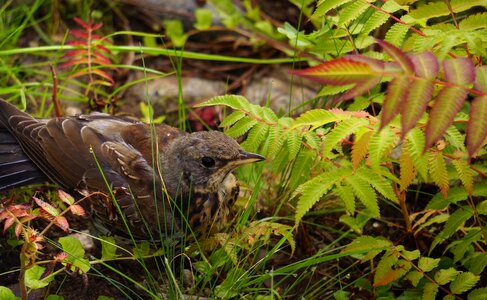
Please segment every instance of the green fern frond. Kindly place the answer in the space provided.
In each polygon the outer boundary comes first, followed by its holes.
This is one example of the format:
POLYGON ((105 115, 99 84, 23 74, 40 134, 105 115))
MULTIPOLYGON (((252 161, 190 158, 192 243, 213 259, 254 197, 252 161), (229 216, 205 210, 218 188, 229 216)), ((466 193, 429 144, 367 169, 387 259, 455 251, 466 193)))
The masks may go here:
POLYGON ((425 137, 423 131, 418 128, 414 128, 405 136, 408 141, 409 152, 410 152, 415 168, 422 177, 424 181, 428 181, 428 166, 426 157, 422 154, 424 149, 425 141, 425 137))
POLYGON ((259 147, 261 146, 263 142, 267 137, 268 132, 269 128, 270 127, 265 124, 261 123, 256 123, 250 130, 247 137, 243 143, 242 142, 242 147, 247 150, 253 152, 258 152, 259 147))
POLYGON ((396 46, 400 47, 404 42, 407 34, 409 30, 409 26, 400 23, 396 23, 388 30, 385 36, 385 41, 386 41, 396 46))
POLYGON ((243 112, 238 110, 233 112, 229 115, 221 122, 220 127, 228 127, 232 125, 247 115, 243 112))
POLYGON ((288 131, 287 136, 287 141, 286 139, 287 145, 287 149, 289 153, 289 159, 292 160, 295 158, 301 148, 301 144, 302 136, 299 132, 295 131, 288 131))
POLYGON ((269 149, 266 155, 267 155, 269 159, 272 159, 281 149, 286 139, 283 128, 279 125, 275 126, 273 126, 269 127, 268 135, 267 138, 269 142, 269 149))
POLYGON ((258 123, 257 121, 248 116, 245 116, 235 123, 230 129, 226 131, 226 134, 234 138, 238 138, 246 133, 254 126, 258 123))
POLYGON ((343 139, 359 130, 364 126, 368 124, 367 120, 363 118, 353 118, 339 123, 326 137, 325 144, 323 150, 323 154, 325 157, 328 156, 332 149, 343 139))
POLYGON ((320 1, 319 1, 316 9, 312 16, 313 18, 317 18, 321 17, 325 15, 331 10, 351 1, 353 0, 322 0, 320 1))
POLYGON ((376 29, 385 23, 386 23, 390 16, 386 13, 379 11, 375 11, 368 19, 364 24, 363 28, 361 29, 360 34, 365 36, 369 34, 372 31, 376 29))
POLYGON ((309 173, 312 168, 313 163, 316 158, 316 153, 313 152, 305 148, 303 148, 299 153, 296 158, 291 171, 289 180, 288 189, 292 190, 301 184, 309 178, 309 173))
POLYGON ((389 153, 396 144, 398 139, 396 135, 388 125, 380 131, 371 136, 368 148, 369 150, 369 162, 373 168, 379 168, 383 157, 389 154, 389 153))
POLYGON ((355 211, 355 197, 352 189, 350 186, 337 184, 334 189, 334 191, 340 198, 343 202, 346 210, 349 214, 353 214, 355 211))
POLYGON ((353 189, 354 193, 366 208, 370 210, 370 211, 374 217, 380 217, 380 212, 376 193, 373 188, 369 184, 369 183, 358 176, 350 176, 343 179, 347 184, 349 186, 353 189))
POLYGON ((295 225, 299 224, 304 215, 320 200, 322 196, 330 190, 333 186, 335 182, 336 178, 332 178, 331 173, 324 175, 319 177, 319 180, 308 181, 303 188, 299 199, 296 207, 295 220, 295 225))
POLYGON ((445 198, 449 197, 448 196, 449 182, 448 174, 443 156, 440 152, 428 152, 428 162, 429 172, 433 181, 440 189, 445 198))
POLYGON ((339 20, 337 25, 340 27, 346 26, 350 24, 350 23, 358 18, 370 7, 367 2, 363 1, 355 1, 351 4, 346 6, 342 9, 339 12, 339 20))
POLYGON ((399 200, 394 192, 390 182, 386 180, 379 174, 366 167, 361 167, 356 170, 356 176, 357 176, 367 182, 384 197, 396 203, 399 203, 399 200))
POLYGON ((465 160, 453 160, 452 163, 454 166, 462 183, 469 194, 470 195, 472 195, 473 191, 473 182, 474 172, 465 160))
POLYGON ((476 14, 468 16, 464 19, 459 22, 459 29, 463 31, 472 31, 483 28, 487 28, 487 13, 478 13, 480 14, 476 14))

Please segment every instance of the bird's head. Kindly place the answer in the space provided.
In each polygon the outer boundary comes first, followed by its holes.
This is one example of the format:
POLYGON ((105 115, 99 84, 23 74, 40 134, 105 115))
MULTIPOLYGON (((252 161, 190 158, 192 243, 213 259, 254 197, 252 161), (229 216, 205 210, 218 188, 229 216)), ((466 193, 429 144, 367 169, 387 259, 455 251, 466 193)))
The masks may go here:
POLYGON ((186 196, 191 192, 202 193, 213 192, 217 192, 227 176, 237 167, 244 164, 264 160, 265 158, 261 155, 244 151, 236 141, 223 133, 216 131, 208 132, 195 132, 178 138, 172 142, 162 156, 162 160, 164 173, 163 176, 167 188, 173 196, 177 193, 181 193, 186 196), (167 186, 169 184, 173 184, 173 186, 167 186))

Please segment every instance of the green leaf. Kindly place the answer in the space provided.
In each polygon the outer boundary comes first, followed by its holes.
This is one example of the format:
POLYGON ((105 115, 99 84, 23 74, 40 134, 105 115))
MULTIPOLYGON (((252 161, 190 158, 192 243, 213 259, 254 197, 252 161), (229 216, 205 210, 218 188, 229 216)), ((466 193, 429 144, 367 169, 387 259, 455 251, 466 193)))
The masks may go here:
POLYGON ((350 4, 345 6, 340 10, 338 15, 339 19, 337 26, 340 27, 348 26, 351 22, 355 20, 364 12, 370 7, 368 3, 366 2, 358 1, 354 1, 350 4))
POLYGON ((173 43, 175 47, 183 47, 188 37, 188 35, 184 33, 184 31, 182 23, 180 20, 166 20, 164 21, 165 29, 165 34, 170 38, 173 43))
POLYGON ((355 197, 352 188, 348 186, 344 185, 336 185, 334 191, 342 200, 345 206, 346 211, 351 214, 353 214, 355 210, 355 197))
POLYGON ((295 131, 289 131, 287 135, 287 141, 286 139, 287 145, 287 149, 289 153, 289 160, 294 160, 294 159, 298 153, 301 148, 301 145, 302 135, 295 131))
POLYGON ((415 168, 421 176, 425 182, 428 178, 428 170, 427 157, 422 154, 424 149, 425 139, 423 131, 418 128, 414 128, 405 136, 408 141, 409 152, 410 152, 415 168))
POLYGON ((410 27, 407 25, 399 23, 395 23, 387 32, 385 37, 385 41, 386 41, 393 45, 400 47, 403 43, 407 33, 408 33, 410 27))
POLYGON ((323 157, 327 157, 333 148, 340 142, 349 135, 358 131, 364 126, 368 124, 367 120, 363 118, 353 118, 339 123, 326 137, 325 144, 323 148, 323 157))
POLYGON ((242 96, 238 95, 224 95, 220 96, 216 96, 212 98, 205 102, 195 105, 195 107, 213 106, 218 105, 222 105, 230 107, 236 110, 238 110, 249 111, 252 104, 250 104, 246 98, 242 96))
POLYGON ((358 198, 372 214, 375 218, 380 216, 380 212, 378 204, 377 196, 374 190, 368 183, 368 182, 364 180, 357 176, 352 176, 344 178, 344 179, 348 186, 352 187, 354 193, 358 198))
POLYGON ((469 290, 474 287, 476 283, 480 280, 480 276, 474 274, 469 272, 461 272, 450 285, 450 289, 453 294, 461 294, 469 290))
POLYGON ((403 107, 406 103, 407 96, 410 90, 410 81, 408 76, 399 76, 392 79, 388 86, 386 94, 384 98, 383 104, 381 112, 381 129, 383 129, 399 112, 403 111, 403 107))
POLYGON ((419 272, 415 270, 413 270, 407 274, 405 278, 411 281, 411 284, 415 287, 417 286, 419 282, 423 277, 424 276, 423 273, 419 272))
POLYGON ((383 161, 383 157, 389 154, 389 153, 395 145, 398 139, 396 135, 393 130, 389 127, 384 127, 381 131, 377 132, 371 137, 368 148, 369 150, 369 161, 372 168, 378 169, 383 161))
POLYGON ((110 236, 106 236, 104 237, 100 237, 101 244, 102 248, 102 260, 112 260, 120 256, 121 255, 116 254, 117 246, 114 238, 110 236))
POLYGON ((295 220, 295 224, 299 224, 304 215, 311 209, 313 205, 317 203, 325 193, 326 193, 331 189, 335 182, 336 178, 330 178, 330 174, 326 175, 320 176, 319 180, 314 180, 310 182, 305 183, 305 187, 303 187, 301 194, 296 207, 295 220))
POLYGON ((42 274, 43 275, 46 268, 38 265, 35 265, 25 271, 25 285, 29 288, 34 289, 38 289, 44 287, 48 285, 50 281, 54 278, 50 276, 45 278, 41 279, 42 274))
POLYGON ((3 286, 0 286, 0 299, 9 300, 15 300, 20 299, 20 297, 16 297, 12 291, 8 288, 3 286))
POLYGON ((383 251, 388 249, 391 247, 391 243, 383 238, 379 237, 366 236, 362 236, 357 238, 345 247, 341 252, 348 255, 367 254, 373 253, 372 257, 368 256, 369 259, 373 259, 376 255, 383 251))
POLYGON ((440 189, 444 197, 446 198, 448 197, 449 183, 448 173, 446 168, 446 164, 443 156, 441 152, 430 152, 428 156, 428 165, 431 176, 432 179, 435 183, 440 189))
POLYGON ((418 266, 422 271, 426 273, 431 271, 439 265, 440 259, 435 259, 427 257, 421 257, 418 262, 418 266))
POLYGON ((258 123, 256 120, 248 116, 245 116, 238 121, 228 130, 225 133, 231 137, 236 138, 241 136, 248 132, 250 129, 258 123))
POLYGON ((312 131, 319 127, 320 127, 329 123, 336 122, 341 120, 350 119, 352 115, 341 114, 337 114, 331 111, 322 109, 316 109, 312 110, 309 110, 301 115, 295 120, 293 126, 289 129, 293 129, 302 126, 311 126, 310 131, 312 131))
POLYGON ((443 285, 448 283, 452 281, 457 277, 460 272, 461 271, 457 271, 455 268, 451 267, 447 269, 442 269, 435 273, 434 279, 439 285, 443 285))
POLYGON ((460 227, 463 224, 473 216, 473 213, 470 207, 464 206, 459 208, 452 214, 450 216, 448 220, 445 225, 444 229, 436 236, 431 246, 431 251, 441 242, 447 239, 453 235, 460 227))
POLYGON ((424 285, 423 290, 423 294, 421 299, 424 300, 435 300, 438 290, 438 284, 430 282, 428 282, 424 285))
POLYGON ((239 111, 241 110, 237 110, 233 112, 224 119, 219 126, 222 127, 228 127, 232 125, 241 119, 246 116, 245 112, 239 111))
POLYGON ((487 298, 487 287, 481 287, 483 288, 479 288, 472 291, 468 294, 468 300, 486 300, 487 298))
POLYGON ((452 160, 452 163, 457 171, 460 179, 465 188, 469 194, 470 196, 473 192, 473 182, 474 172, 467 163, 466 161, 462 160, 452 160))
POLYGON ((246 139, 245 140, 241 145, 242 147, 248 151, 253 152, 257 152, 258 149, 262 146, 263 142, 267 139, 268 135, 269 126, 265 124, 261 123, 257 123, 249 132, 246 139))
POLYGON ((203 30, 207 29, 211 26, 212 22, 212 14, 211 10, 202 8, 198 8, 195 12, 196 22, 194 25, 195 28, 199 30, 203 30))
POLYGON ((388 199, 393 201, 396 203, 400 203, 393 189, 390 181, 384 179, 381 175, 366 167, 362 167, 356 171, 356 175, 362 179, 367 182, 383 196, 388 199))
POLYGON ((68 254, 68 256, 65 260, 65 262, 73 263, 72 264, 71 270, 75 271, 77 267, 84 273, 88 272, 91 266, 88 260, 83 258, 85 253, 85 251, 80 241, 72 236, 65 236, 67 237, 62 237, 58 240, 64 252, 68 254))
POLYGON ((317 18, 321 17, 325 15, 331 10, 351 1, 353 0, 320 0, 315 11, 312 16, 313 18, 317 18))

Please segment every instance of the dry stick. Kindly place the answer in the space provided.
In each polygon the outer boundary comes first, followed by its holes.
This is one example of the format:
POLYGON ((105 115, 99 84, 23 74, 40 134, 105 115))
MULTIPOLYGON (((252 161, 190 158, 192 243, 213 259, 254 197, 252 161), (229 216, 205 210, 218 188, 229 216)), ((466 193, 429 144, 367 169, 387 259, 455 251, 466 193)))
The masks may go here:
POLYGON ((58 92, 58 81, 57 74, 52 64, 50 62, 49 66, 50 66, 53 82, 52 99, 54 105, 56 117, 58 117, 58 118, 62 117, 62 113, 61 113, 59 100, 57 96, 58 92))

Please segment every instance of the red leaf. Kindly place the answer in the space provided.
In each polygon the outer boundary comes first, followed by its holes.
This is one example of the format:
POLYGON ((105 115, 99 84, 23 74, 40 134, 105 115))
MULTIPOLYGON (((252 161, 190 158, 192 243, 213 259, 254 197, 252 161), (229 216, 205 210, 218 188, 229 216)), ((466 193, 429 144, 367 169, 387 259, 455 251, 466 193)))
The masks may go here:
POLYGON ((79 30, 73 29, 71 31, 70 29, 70 34, 78 38, 87 39, 91 36, 87 33, 79 30))
MULTIPOLYGON (((107 48, 101 44, 97 44, 95 47, 99 50, 100 50, 108 54, 109 53, 111 53, 111 51, 107 48)), ((105 40, 104 42, 107 43, 105 42, 109 42, 105 40)))
POLYGON ((382 108, 381 113, 381 122, 380 129, 384 128, 398 113, 402 111, 402 106, 407 105, 405 102, 408 96, 410 80, 407 76, 400 76, 392 79, 388 86, 386 94, 384 99, 382 108))
POLYGON ((311 68, 291 71, 290 73, 294 74, 314 80, 323 84, 342 85, 367 81, 372 77, 373 78, 382 76, 382 73, 374 70, 370 64, 363 62, 357 61, 358 59, 353 60, 349 58, 342 57, 337 59, 332 60, 311 68))
POLYGON ((417 76, 425 78, 435 78, 439 71, 439 65, 435 55, 430 52, 425 52, 417 54, 411 55, 409 57, 414 66, 414 70, 417 76))
POLYGON ((76 46, 88 47, 88 45, 86 41, 83 41, 77 40, 75 41, 71 41, 67 43, 67 45, 76 46))
POLYGON ((444 87, 440 92, 435 101, 426 126, 426 133, 425 151, 433 145, 443 134, 452 123, 455 116, 461 109, 467 96, 467 91, 462 88, 456 87, 444 87))
POLYGON ((82 56, 86 57, 88 55, 88 51, 85 49, 79 49, 75 50, 71 50, 66 52, 63 56, 63 58, 67 58, 77 56, 82 56))
POLYGON ((414 127, 416 123, 421 117, 427 109, 427 104, 431 99, 434 88, 434 85, 432 81, 427 79, 419 79, 412 82, 409 88, 408 96, 406 100, 405 104, 402 108, 401 115, 401 124, 402 130, 401 134, 402 138, 414 127))
POLYGON ((85 215, 85 211, 80 205, 74 204, 69 207, 70 210, 74 215, 83 216, 85 215))
POLYGON ((114 84, 115 83, 111 76, 107 73, 104 71, 100 69, 92 69, 92 73, 96 74, 102 77, 107 80, 112 84, 114 84))
POLYGON ((67 220, 64 216, 57 216, 55 219, 55 224, 59 227, 64 231, 67 232, 69 229, 69 224, 67 220))
POLYGON ((12 216, 13 217, 6 218, 4 224, 4 230, 3 230, 5 233, 7 229, 11 226, 12 226, 15 220, 16 219, 12 216))
POLYGON ((395 46, 387 42, 382 40, 376 39, 377 42, 392 59, 398 63, 403 71, 408 74, 413 74, 414 70, 414 66, 409 57, 402 50, 395 46))
MULTIPOLYGON (((86 57, 82 57, 82 58, 73 59, 65 63, 60 64, 59 67, 60 68, 65 68, 74 65, 84 64, 88 64, 88 60, 86 57)), ((74 77, 71 74, 70 78, 78 77, 79 76, 84 75, 88 72, 83 72, 85 73, 74 77)))
POLYGON ((479 96, 474 99, 471 104, 470 113, 470 118, 467 127, 467 145, 469 157, 471 159, 474 155, 481 147, 484 143, 487 137, 487 96, 479 96))
POLYGON ((17 238, 19 238, 20 234, 21 234, 23 225, 21 223, 17 223, 19 224, 16 224, 15 229, 14 231, 17 238))
POLYGON ((465 57, 461 57, 456 59, 450 59, 443 61, 443 66, 445 77, 449 82, 464 86, 473 83, 475 79, 475 68, 471 60, 465 57))
POLYGON ((69 205, 75 204, 74 203, 75 201, 73 197, 69 194, 62 190, 58 190, 58 195, 61 200, 65 203, 69 205))
POLYGON ((32 197, 34 200, 44 211, 52 216, 57 216, 59 215, 59 211, 54 207, 48 203, 36 197, 32 197))
POLYGON ((88 31, 89 29, 90 31, 91 25, 91 21, 88 22, 90 23, 85 23, 84 21, 77 17, 74 17, 73 19, 77 24, 83 28, 88 31))
POLYGON ((102 23, 97 23, 93 24, 93 25, 91 29, 93 31, 95 31, 101 28, 103 25, 102 23))

